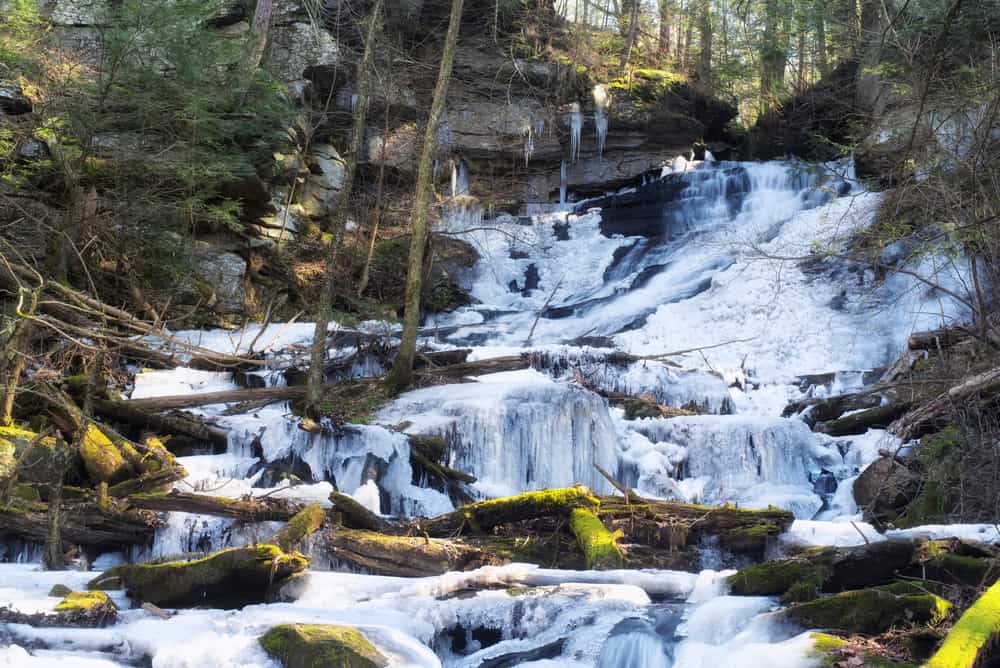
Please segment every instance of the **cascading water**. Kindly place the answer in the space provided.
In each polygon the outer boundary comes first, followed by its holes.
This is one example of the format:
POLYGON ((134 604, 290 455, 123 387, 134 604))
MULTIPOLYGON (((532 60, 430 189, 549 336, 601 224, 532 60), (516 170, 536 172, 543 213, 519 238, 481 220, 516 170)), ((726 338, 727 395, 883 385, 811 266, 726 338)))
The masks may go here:
MULTIPOLYGON (((868 371, 894 358, 912 328, 928 328, 964 313, 902 274, 880 282, 874 274, 851 273, 825 249, 836 250, 871 220, 880 196, 853 188, 850 170, 838 165, 718 163, 707 152, 704 163, 679 157, 643 186, 547 215, 524 218, 505 216, 472 226, 458 208, 442 216, 442 226, 476 246, 482 259, 462 276, 476 302, 451 314, 429 318, 421 344, 434 349, 471 348, 471 360, 513 355, 531 350, 532 368, 408 392, 381 409, 371 425, 322 424, 319 431, 305 431, 282 403, 229 416, 221 404, 197 410, 229 433, 228 452, 180 458, 190 476, 177 485, 184 491, 227 496, 268 495, 326 504, 335 487, 376 513, 432 516, 452 509, 450 496, 414 479, 409 440, 400 430, 445 438, 449 465, 478 478, 466 492, 482 497, 579 482, 610 493, 595 464, 646 496, 791 508, 800 519, 781 539, 784 545, 856 544, 915 535, 961 535, 996 541, 995 527, 938 527, 881 535, 857 517, 849 482, 883 448, 899 445, 881 431, 837 439, 811 432, 800 419, 778 417, 789 400, 863 382, 868 371), (675 418, 630 416, 589 389, 649 397, 690 414, 675 418), (828 388, 801 380, 802 375, 840 371, 828 388)), ((558 571, 517 564, 412 580, 316 570, 297 585, 295 602, 250 606, 238 611, 190 610, 163 620, 136 608, 109 629, 8 628, 0 663, 33 668, 64 663, 88 668, 220 666, 273 667, 256 639, 274 623, 338 623, 359 627, 394 666, 550 666, 710 668, 735 665, 811 668, 811 637, 774 620, 772 598, 726 596, 726 571, 558 571)), ((274 527, 172 512, 148 552, 100 556, 95 569, 123 559, 212 550, 255 541, 274 527)), ((255 352, 286 360, 308 349, 313 325, 299 323, 223 332, 176 332, 175 338, 225 352, 255 352)), ((51 610, 58 600, 45 595, 56 582, 81 590, 94 573, 44 573, 32 565, 6 564, 0 567, 1 600, 24 612, 51 610)), ((133 398, 235 389, 232 374, 181 369, 138 373, 133 398)), ((354 346, 330 352, 347 361, 344 377, 379 374, 378 364, 356 360, 354 346)), ((453 165, 452 196, 469 201, 467 165, 453 165)), ((571 161, 578 156, 582 115, 570 115, 571 161)), ((282 384, 281 373, 253 373, 260 383, 282 384)), ((560 201, 569 199, 563 162, 560 201)), ((38 555, 11 544, 7 554, 38 555)))

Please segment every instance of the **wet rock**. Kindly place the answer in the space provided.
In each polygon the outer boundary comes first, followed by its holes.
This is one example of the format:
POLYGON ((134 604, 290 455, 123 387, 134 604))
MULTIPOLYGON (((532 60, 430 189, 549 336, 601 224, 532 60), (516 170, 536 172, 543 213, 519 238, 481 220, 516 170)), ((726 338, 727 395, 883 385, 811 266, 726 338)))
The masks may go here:
POLYGON ((9 81, 0 80, 0 115, 17 115, 30 113, 33 109, 31 101, 23 92, 22 88, 16 83, 9 81))
POLYGON ((329 625, 286 624, 273 627, 259 639, 260 646, 285 668, 315 668, 322 666, 345 668, 381 668, 388 665, 388 661, 362 633, 354 627, 329 625))
POLYGON ((854 482, 853 489, 854 498, 866 517, 877 524, 894 521, 916 497, 920 489, 921 481, 920 476, 895 459, 888 457, 877 460, 867 467, 854 482))
POLYGON ((208 245, 198 243, 193 256, 194 269, 198 276, 202 278, 209 293, 208 306, 212 306, 217 313, 231 313, 240 312, 243 308, 246 294, 244 280, 247 269, 246 261, 240 256, 234 253, 218 249, 208 245))
POLYGON ((940 597, 926 592, 904 591, 906 584, 901 582, 902 587, 881 587, 843 592, 833 596, 791 606, 780 615, 806 628, 834 630, 852 633, 877 634, 898 627, 941 623, 947 616, 952 605, 940 597))

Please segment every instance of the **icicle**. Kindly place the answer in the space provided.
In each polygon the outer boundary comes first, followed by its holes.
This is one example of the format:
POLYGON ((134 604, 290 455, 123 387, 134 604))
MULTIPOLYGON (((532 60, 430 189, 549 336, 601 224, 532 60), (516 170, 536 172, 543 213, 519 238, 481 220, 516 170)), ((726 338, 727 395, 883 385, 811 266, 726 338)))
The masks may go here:
POLYGON ((525 136, 524 154, 525 162, 525 166, 528 166, 535 149, 533 133, 532 127, 529 125, 526 131, 525 136))
POLYGON ((464 160, 458 160, 452 164, 451 191, 452 197, 457 197, 469 194, 470 190, 468 168, 464 160))
POLYGON ((595 125, 597 141, 597 150, 599 159, 603 156, 603 152, 606 140, 609 124, 608 110, 610 103, 610 95, 607 86, 603 84, 597 84, 594 88, 592 93, 595 107, 595 125))
POLYGON ((567 201, 568 177, 567 168, 567 164, 564 159, 561 163, 560 186, 560 204, 565 204, 567 201))
POLYGON ((578 103, 572 103, 567 114, 567 123, 570 128, 570 160, 575 163, 579 156, 580 144, 583 122, 583 116, 578 103))
POLYGON ((707 164, 711 164, 717 162, 715 157, 707 148, 705 151, 704 162, 707 164))
POLYGON ((350 102, 351 113, 353 114, 356 112, 359 95, 355 93, 351 95, 350 102))

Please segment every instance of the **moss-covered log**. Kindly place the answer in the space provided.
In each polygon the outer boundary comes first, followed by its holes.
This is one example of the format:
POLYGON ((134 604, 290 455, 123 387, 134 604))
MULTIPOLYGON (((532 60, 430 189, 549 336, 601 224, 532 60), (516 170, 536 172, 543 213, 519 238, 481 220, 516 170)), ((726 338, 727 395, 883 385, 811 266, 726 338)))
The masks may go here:
MULTIPOLYGON (((65 543, 109 549, 119 549, 124 545, 145 544, 152 538, 156 528, 162 526, 162 522, 154 513, 132 509, 126 509, 117 504, 79 503, 67 503, 63 501, 61 536, 65 543)), ((31 541, 45 541, 48 537, 48 505, 41 503, 34 503, 21 506, 0 506, 0 535, 31 541)))
POLYGON ((341 523, 346 527, 352 529, 358 529, 389 534, 400 534, 399 528, 392 525, 351 497, 335 491, 330 494, 329 500, 332 504, 332 510, 339 514, 341 523))
POLYGON ((941 646, 925 665, 925 668, 978 668, 989 665, 991 660, 997 660, 998 641, 1000 641, 1000 582, 991 587, 962 615, 949 632, 941 646))
POLYGON ((491 553, 458 541, 421 537, 393 536, 369 531, 335 528, 325 535, 326 550, 330 557, 372 574, 408 577, 439 575, 449 571, 462 571, 499 563, 499 559, 491 553))
POLYGON ((935 625, 941 623, 947 616, 952 604, 932 593, 898 593, 891 588, 875 587, 867 589, 847 591, 831 596, 793 605, 782 612, 782 616, 806 628, 820 629, 874 635, 896 628, 918 625, 935 625))
POLYGON ((353 627, 326 625, 286 624, 273 627, 259 639, 260 646, 285 668, 381 668, 388 665, 388 661, 362 633, 353 627))
POLYGON ((782 596, 786 602, 812 600, 821 592, 833 593, 888 583, 913 564, 917 555, 917 548, 913 543, 885 541, 853 548, 814 548, 794 557, 764 562, 743 568, 728 579, 733 594, 751 595, 782 596))
POLYGON ((280 529, 266 541, 275 545, 286 551, 297 549, 304 539, 320 529, 326 518, 326 512, 319 503, 313 503, 305 506, 280 529))
POLYGON ((431 536, 453 536, 465 532, 485 532, 498 525, 545 517, 555 516, 568 518, 574 508, 597 509, 599 500, 583 487, 574 487, 543 490, 469 504, 451 513, 427 520, 420 525, 421 530, 431 536))
POLYGON ((707 506, 675 502, 643 500, 639 503, 625 503, 622 497, 600 497, 600 517, 610 519, 611 529, 622 531, 623 542, 640 544, 663 549, 679 549, 701 543, 704 537, 716 536, 721 546, 735 553, 762 556, 767 546, 793 522, 794 516, 790 512, 778 509, 750 510, 727 506, 707 506))
POLYGON ((265 601, 269 591, 296 573, 304 571, 308 564, 307 559, 298 553, 286 553, 274 545, 258 545, 253 547, 226 549, 197 560, 150 564, 133 564, 118 566, 108 570, 88 583, 88 589, 124 589, 133 600, 163 607, 182 607, 202 605, 223 608, 231 608, 265 601))
POLYGON ((128 501, 133 507, 155 511, 172 511, 230 517, 246 522, 273 521, 289 521, 301 508, 300 504, 285 499, 270 497, 261 498, 247 497, 236 499, 181 492, 174 490, 167 493, 141 493, 128 496, 128 501))
POLYGON ((583 508, 576 508, 571 511, 570 518, 570 526, 585 557, 585 562, 588 569, 598 569, 621 568, 623 560, 622 555, 617 545, 616 536, 609 532, 602 522, 593 511, 583 508))

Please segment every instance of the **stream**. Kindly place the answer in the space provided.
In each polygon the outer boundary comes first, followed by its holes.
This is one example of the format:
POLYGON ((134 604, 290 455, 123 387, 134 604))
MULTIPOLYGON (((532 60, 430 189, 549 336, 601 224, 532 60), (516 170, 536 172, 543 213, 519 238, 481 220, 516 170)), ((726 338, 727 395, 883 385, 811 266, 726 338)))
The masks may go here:
MULTIPOLYGON (((450 496, 414 479, 406 436, 389 427, 446 438, 449 466, 477 476, 469 491, 478 499, 581 483, 600 493, 615 493, 595 464, 644 496, 791 510, 797 519, 774 548, 957 536, 997 542, 997 529, 989 525, 934 526, 880 533, 863 521, 852 495, 853 479, 884 450, 902 445, 884 430, 837 438, 813 432, 799 416, 780 417, 789 402, 852 391, 874 382, 905 348, 907 334, 966 317, 961 307, 907 274, 880 275, 837 258, 872 221, 881 198, 853 181, 851 164, 689 162, 680 158, 636 188, 575 205, 538 207, 537 215, 488 217, 474 204, 448 210, 440 230, 474 245, 482 259, 458 277, 477 303, 425 322, 422 343, 432 349, 472 348, 471 360, 535 351, 543 362, 528 370, 489 374, 472 382, 415 389, 380 409, 371 423, 307 433, 283 403, 234 414, 221 404, 197 409, 229 430, 228 449, 178 458, 190 474, 177 488, 233 497, 264 494, 325 503, 335 488, 385 516, 434 516, 454 509, 450 496), (578 382, 581 373, 589 386, 696 409, 697 416, 632 419, 578 382), (645 358, 622 364, 608 362, 614 350, 645 358), (289 470, 307 482, 289 488, 279 477, 289 470)), ((513 564, 410 580, 353 573, 306 545, 314 566, 291 602, 248 606, 240 610, 184 609, 166 621, 130 605, 120 592, 111 593, 121 609, 117 624, 103 629, 38 628, 7 624, 0 639, 0 666, 99 668, 142 666, 165 668, 276 666, 256 640, 277 623, 336 623, 357 626, 395 666, 494 668, 509 666, 627 668, 809 667, 816 664, 809 632, 774 619, 777 599, 727 595, 730 558, 706 545, 700 573, 644 570, 568 571, 513 564)), ((99 571, 117 563, 245 545, 271 533, 278 524, 243 525, 221 518, 171 512, 151 547, 97 556, 86 571, 42 572, 39 546, 8 545, 0 573, 0 603, 27 613, 52 610, 58 599, 46 595, 57 582, 78 590, 99 571)), ((221 352, 267 351, 276 367, 251 374, 260 386, 286 383, 278 361, 305 360, 313 327, 307 322, 226 331, 175 331, 176 337, 221 352)), ((237 389, 233 374, 180 368, 166 371, 137 370, 131 398, 237 389)), ((926 256, 919 271, 961 291, 964 277, 946 260, 926 256)), ((383 372, 376 360, 360 358, 344 375, 362 377, 383 372)), ((395 326, 369 321, 364 330, 392 335, 395 326)), ((351 346, 330 351, 331 358, 355 355, 351 346)))

